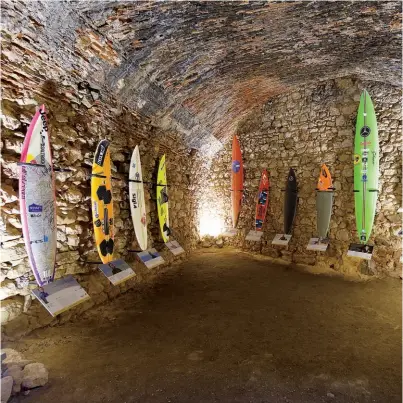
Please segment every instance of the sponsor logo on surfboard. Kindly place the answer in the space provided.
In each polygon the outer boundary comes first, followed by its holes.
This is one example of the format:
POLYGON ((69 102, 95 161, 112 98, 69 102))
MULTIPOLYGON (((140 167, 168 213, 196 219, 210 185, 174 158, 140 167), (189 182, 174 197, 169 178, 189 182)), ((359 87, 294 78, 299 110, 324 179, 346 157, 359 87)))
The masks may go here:
POLYGON ((41 119, 43 126, 43 130, 47 132, 48 131, 48 127, 46 117, 46 113, 45 111, 41 109, 40 111, 41 119))
POLYGON ((43 207, 42 205, 38 205, 34 203, 28 206, 28 212, 31 213, 41 213, 43 211, 43 207))
POLYGON ((45 147, 46 135, 48 131, 48 127, 46 119, 46 114, 44 110, 41 110, 40 112, 41 120, 43 128, 41 131, 41 139, 40 150, 41 164, 45 164, 45 147))
POLYGON ((135 208, 139 207, 137 205, 137 197, 136 193, 133 193, 132 198, 133 207, 135 208))
POLYGON ((363 137, 368 137, 371 132, 371 129, 367 126, 363 126, 365 127, 362 127, 360 131, 360 135, 363 137))
POLYGON ((41 137, 40 152, 41 164, 45 164, 45 137, 43 134, 41 137))
POLYGON ((239 161, 235 160, 236 161, 233 161, 232 165, 232 169, 234 173, 238 173, 240 170, 241 165, 239 161))
POLYGON ((99 218, 98 208, 98 204, 95 200, 93 203, 93 209, 95 218, 99 218))
POLYGON ((47 243, 49 241, 49 237, 46 235, 44 235, 43 239, 36 240, 32 240, 31 239, 30 244, 34 244, 47 243))
POLYGON ((96 160, 97 165, 102 166, 103 164, 104 159, 106 150, 106 148, 101 144, 99 148, 99 151, 96 160))
POLYGON ((26 190, 26 172, 27 172, 25 167, 23 165, 21 168, 21 199, 25 200, 26 190))

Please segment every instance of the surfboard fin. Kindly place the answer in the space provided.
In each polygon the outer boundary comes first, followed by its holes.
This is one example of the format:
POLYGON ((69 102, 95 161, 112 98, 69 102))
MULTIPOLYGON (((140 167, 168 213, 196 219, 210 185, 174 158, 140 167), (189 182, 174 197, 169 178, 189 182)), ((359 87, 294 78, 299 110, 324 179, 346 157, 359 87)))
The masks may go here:
POLYGON ((114 246, 114 241, 113 239, 109 239, 107 242, 106 249, 109 254, 113 254, 114 246))
POLYGON ((99 246, 102 256, 106 256, 109 254, 113 254, 114 247, 114 243, 113 239, 106 240, 104 239, 99 246))
POLYGON ((163 227, 163 231, 166 232, 167 236, 171 235, 171 231, 169 227, 168 227, 166 223, 164 223, 163 227))
POLYGON ((105 239, 100 243, 99 247, 100 251, 102 255, 102 256, 106 256, 108 254, 107 245, 107 241, 105 239))
POLYGON ((107 190, 104 196, 104 204, 110 204, 112 200, 112 195, 111 190, 107 190))
POLYGON ((99 200, 104 200, 105 195, 106 191, 106 186, 104 185, 100 185, 97 190, 97 196, 99 200))
POLYGON ((161 204, 163 204, 167 202, 168 202, 169 198, 165 190, 165 188, 163 188, 163 190, 162 188, 160 192, 161 198, 161 204))

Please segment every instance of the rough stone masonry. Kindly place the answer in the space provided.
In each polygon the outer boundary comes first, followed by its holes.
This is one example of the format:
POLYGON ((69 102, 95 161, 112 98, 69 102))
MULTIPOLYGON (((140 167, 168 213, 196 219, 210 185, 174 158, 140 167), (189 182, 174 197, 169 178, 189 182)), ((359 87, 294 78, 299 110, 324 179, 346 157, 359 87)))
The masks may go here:
MULTIPOLYGON (((189 251, 197 245, 200 213, 213 206, 225 220, 230 208, 228 189, 230 152, 227 141, 237 131, 240 136, 246 163, 246 186, 251 190, 242 213, 241 225, 245 232, 252 217, 253 201, 259 170, 263 165, 270 168, 273 182, 282 183, 288 164, 296 165, 301 188, 295 242, 289 251, 274 250, 266 242, 281 224, 281 196, 279 188, 272 188, 271 204, 262 252, 291 261, 331 265, 338 270, 345 270, 347 264, 341 253, 353 235, 351 194, 352 172, 350 161, 357 98, 363 85, 371 91, 380 120, 382 185, 374 238, 377 248, 376 271, 395 275, 398 271, 399 241, 391 232, 398 220, 394 210, 401 204, 400 149, 397 140, 400 128, 401 36, 401 2, 185 2, 97 2, 45 1, 29 2, 5 0, 2 4, 2 134, 1 201, 2 207, 1 292, 3 333, 9 336, 26 334, 33 329, 52 323, 63 322, 161 272, 145 272, 136 264, 137 277, 119 287, 113 287, 86 261, 95 258, 89 198, 89 169, 97 141, 106 137, 112 144, 113 175, 119 178, 113 185, 116 226, 116 251, 128 260, 127 248, 133 246, 134 238, 128 207, 126 181, 131 150, 139 143, 145 180, 153 180, 158 156, 167 153, 168 181, 182 185, 170 188, 170 216, 176 239, 189 251), (49 111, 50 132, 55 165, 73 169, 56 175, 58 239, 57 276, 72 273, 92 296, 91 300, 54 320, 36 301, 32 303, 27 284, 30 271, 22 238, 19 213, 17 164, 26 130, 36 106, 43 102, 49 111), (326 258, 303 251, 304 240, 314 232, 314 200, 313 187, 323 154, 328 147, 328 161, 338 187, 331 230, 332 246, 326 258), (315 139, 320 135, 326 139, 321 145, 315 139)), ((159 235, 152 189, 146 189, 150 245, 157 245, 159 235)), ((246 245, 240 237, 234 243, 260 252, 256 246, 246 245)), ((168 264, 172 262, 170 254, 164 254, 168 264)))
MULTIPOLYGON (((303 87, 287 94, 274 97, 262 107, 254 110, 238 126, 238 133, 243 153, 246 192, 238 226, 239 230, 237 238, 224 238, 225 243, 295 263, 321 266, 349 274, 360 272, 367 275, 384 274, 395 276, 401 275, 400 258, 402 254, 401 239, 395 232, 401 228, 401 215, 397 212, 402 203, 401 134, 402 130, 401 107, 401 88, 385 84, 358 80, 350 77, 331 80, 303 87), (355 120, 362 88, 367 88, 373 100, 377 116, 380 147, 380 184, 375 223, 370 242, 376 245, 371 264, 346 255, 350 243, 359 242, 355 223, 353 181, 353 144, 355 132, 355 120), (310 238, 316 235, 316 201, 315 190, 321 166, 324 162, 329 168, 336 188, 329 235, 330 245, 325 253, 305 250, 310 238), (295 169, 299 191, 299 199, 292 237, 288 248, 270 245, 276 233, 282 233, 284 188, 290 166, 295 169), (261 244, 244 240, 245 236, 254 226, 257 191, 262 169, 267 169, 270 177, 269 206, 261 244)), ((232 141, 228 141, 227 146, 214 157, 208 176, 210 180, 208 193, 214 196, 204 198, 203 207, 205 211, 214 210, 217 217, 227 227, 231 227, 229 182, 231 173, 231 151, 232 141)))

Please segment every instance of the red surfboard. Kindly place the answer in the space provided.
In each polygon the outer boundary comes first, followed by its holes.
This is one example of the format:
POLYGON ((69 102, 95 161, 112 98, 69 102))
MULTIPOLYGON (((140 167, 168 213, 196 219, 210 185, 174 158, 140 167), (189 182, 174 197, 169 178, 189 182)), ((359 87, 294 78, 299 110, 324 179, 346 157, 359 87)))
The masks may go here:
POLYGON ((240 213, 243 193, 243 169, 242 156, 239 141, 237 137, 238 136, 234 136, 232 146, 232 173, 231 177, 232 185, 231 189, 232 193, 232 215, 233 227, 236 228, 238 221, 240 213))
POLYGON ((262 173, 259 187, 257 203, 256 208, 255 227, 256 231, 263 231, 263 225, 265 218, 268 206, 268 194, 270 185, 269 180, 268 174, 266 170, 263 170, 262 173))

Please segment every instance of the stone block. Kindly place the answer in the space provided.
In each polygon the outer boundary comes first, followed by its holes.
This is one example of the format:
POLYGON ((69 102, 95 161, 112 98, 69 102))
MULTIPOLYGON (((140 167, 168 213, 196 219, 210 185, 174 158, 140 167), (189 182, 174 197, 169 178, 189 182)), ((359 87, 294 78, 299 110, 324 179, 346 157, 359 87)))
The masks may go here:
POLYGON ((34 387, 44 386, 48 381, 48 371, 42 363, 33 363, 25 366, 23 372, 22 387, 29 389, 36 388, 34 387))
POLYGON ((13 378, 10 376, 6 376, 2 378, 1 379, 1 403, 7 403, 11 395, 13 387, 13 378))
POLYGON ((23 309, 23 302, 21 297, 11 297, 13 298, 9 298, 2 301, 0 309, 0 322, 2 325, 16 318, 22 313, 23 309))

